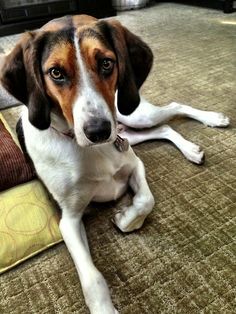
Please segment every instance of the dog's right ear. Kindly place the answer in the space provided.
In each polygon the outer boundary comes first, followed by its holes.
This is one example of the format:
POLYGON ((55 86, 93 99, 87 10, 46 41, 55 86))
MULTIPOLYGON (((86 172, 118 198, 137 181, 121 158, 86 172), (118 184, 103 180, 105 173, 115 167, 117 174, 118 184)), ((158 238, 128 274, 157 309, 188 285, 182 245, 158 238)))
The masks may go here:
POLYGON ((8 92, 21 102, 28 106, 29 114, 29 121, 36 127, 42 130, 47 129, 50 125, 50 109, 51 107, 50 102, 44 90, 44 85, 41 72, 41 55, 44 44, 45 36, 40 36, 35 32, 30 32, 25 34, 21 40, 6 58, 1 68, 0 79, 3 86, 8 92))

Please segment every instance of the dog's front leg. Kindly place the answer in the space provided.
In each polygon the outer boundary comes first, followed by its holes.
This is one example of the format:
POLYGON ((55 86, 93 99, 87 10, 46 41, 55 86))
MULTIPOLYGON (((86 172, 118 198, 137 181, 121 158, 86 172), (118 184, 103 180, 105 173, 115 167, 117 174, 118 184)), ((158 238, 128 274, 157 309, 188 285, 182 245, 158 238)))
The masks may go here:
POLYGON ((105 280, 101 273, 97 269, 94 265, 90 254, 86 235, 84 226, 82 220, 82 216, 81 212, 77 213, 71 213, 71 211, 67 209, 63 210, 62 218, 59 225, 63 238, 75 264, 78 273, 80 278, 82 288, 87 306, 92 314, 118 314, 112 303, 109 290, 105 280))
POLYGON ((154 204, 154 198, 149 188, 145 175, 145 171, 144 166, 141 160, 136 156, 136 165, 130 178, 129 183, 131 187, 135 194, 134 196, 132 205, 124 208, 114 216, 114 222, 122 232, 130 232, 134 230, 138 229, 142 226, 144 221, 148 214, 152 211, 154 204))

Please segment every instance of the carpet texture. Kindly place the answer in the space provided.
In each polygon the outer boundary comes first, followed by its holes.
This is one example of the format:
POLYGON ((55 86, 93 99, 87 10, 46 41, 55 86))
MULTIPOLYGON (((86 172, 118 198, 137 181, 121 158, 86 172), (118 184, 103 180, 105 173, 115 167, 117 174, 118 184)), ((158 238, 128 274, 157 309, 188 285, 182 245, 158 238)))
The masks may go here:
MULTIPOLYGON (((184 158, 175 147, 164 141, 148 142, 135 147, 136 154, 144 161, 148 180, 156 201, 155 207, 140 231, 125 235, 114 228, 110 220, 114 211, 120 204, 107 204, 93 205, 92 212, 84 218, 94 262, 104 275, 110 287, 113 301, 121 314, 208 313, 235 313, 236 299, 236 167, 236 92, 235 88, 236 68, 236 26, 229 23, 236 22, 236 14, 224 15, 221 11, 181 5, 164 3, 140 10, 123 13, 117 18, 150 44, 155 56, 153 70, 143 88, 143 95, 152 102, 163 105, 174 100, 207 110, 222 111, 231 118, 231 126, 226 129, 212 129, 192 120, 176 119, 170 123, 179 132, 188 139, 200 145, 206 152, 206 163, 201 166, 193 165, 184 158)), ((0 277, 0 313, 66 313, 89 313, 84 303, 80 284, 74 266, 63 243, 35 257, 0 277)), ((12 119, 14 112, 4 109, 6 119, 12 119)), ((119 202, 126 202, 126 197, 119 202)))

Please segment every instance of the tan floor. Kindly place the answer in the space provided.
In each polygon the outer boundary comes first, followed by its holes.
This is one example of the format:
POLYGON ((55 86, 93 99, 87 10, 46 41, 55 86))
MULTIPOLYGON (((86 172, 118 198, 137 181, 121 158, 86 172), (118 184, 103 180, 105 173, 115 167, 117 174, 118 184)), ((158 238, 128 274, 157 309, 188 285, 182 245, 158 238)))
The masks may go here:
MULTIPOLYGON (((104 275, 111 289, 113 301, 122 314, 207 313, 235 313, 236 297, 236 248, 235 244, 236 226, 236 108, 235 100, 236 56, 236 27, 229 22, 236 22, 236 14, 226 15, 219 11, 175 4, 158 4, 148 9, 123 13, 119 18, 125 24, 149 43, 155 53, 155 62, 152 72, 143 89, 143 94, 151 101, 162 105, 175 100, 206 110, 222 111, 231 117, 232 123, 229 129, 211 129, 191 120, 177 119, 170 123, 188 139, 200 145, 206 152, 206 163, 202 166, 196 166, 185 160, 175 147, 166 142, 151 142, 139 145, 135 150, 145 163, 148 180, 156 199, 155 208, 140 231, 125 236, 114 228, 110 220, 115 204, 101 205, 94 209, 96 215, 89 215, 85 221, 94 262, 104 275)), ((0 313, 64 313, 87 313, 76 272, 65 246, 61 244, 30 260, 0 277, 0 313)), ((4 114, 9 117, 9 111, 4 114)))

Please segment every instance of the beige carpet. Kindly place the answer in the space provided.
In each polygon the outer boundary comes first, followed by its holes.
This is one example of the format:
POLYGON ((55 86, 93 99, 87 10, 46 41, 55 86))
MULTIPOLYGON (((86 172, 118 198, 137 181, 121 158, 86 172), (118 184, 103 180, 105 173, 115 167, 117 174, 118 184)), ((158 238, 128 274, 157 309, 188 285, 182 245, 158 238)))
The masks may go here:
MULTIPOLYGON (((123 13, 119 18, 126 25, 149 43, 155 53, 155 62, 152 72, 143 89, 143 94, 151 101, 162 105, 175 100, 204 109, 222 111, 231 117, 231 127, 227 129, 211 129, 191 120, 177 119, 172 122, 172 126, 190 140, 201 145, 206 154, 206 163, 202 166, 196 166, 190 163, 179 153, 175 147, 166 142, 150 142, 137 146, 135 150, 145 163, 148 180, 156 199, 156 206, 141 230, 132 234, 124 235, 115 229, 110 220, 115 204, 98 205, 85 221, 94 262, 104 275, 111 289, 112 298, 116 306, 122 314, 209 313, 235 313, 236 303, 236 245, 235 241, 236 229, 236 97, 235 83, 236 73, 236 26, 230 23, 236 22, 236 14, 227 15, 215 10, 166 3, 156 5, 147 9, 123 13)), ((61 244, 30 260, 0 277, 0 313, 82 313, 87 313, 76 272, 65 246, 61 244)), ((6 117, 11 118, 13 112, 4 111, 6 117)))

